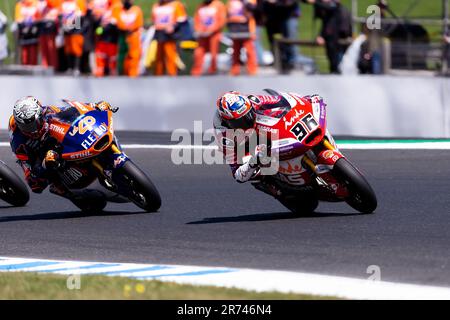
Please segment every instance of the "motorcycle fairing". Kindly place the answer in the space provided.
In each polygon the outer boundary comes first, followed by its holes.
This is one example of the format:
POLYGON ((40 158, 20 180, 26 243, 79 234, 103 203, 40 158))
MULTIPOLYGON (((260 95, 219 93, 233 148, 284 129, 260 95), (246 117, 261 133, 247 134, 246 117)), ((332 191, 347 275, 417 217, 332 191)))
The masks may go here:
POLYGON ((279 134, 279 141, 272 141, 272 152, 278 153, 280 160, 293 158, 305 153, 324 138, 326 131, 326 105, 319 96, 310 96, 311 102, 306 99, 294 94, 280 93, 285 103, 284 107, 263 110, 263 114, 257 116, 257 130, 276 130, 279 134), (279 109, 285 109, 281 113, 279 109))
POLYGON ((62 142, 63 147, 62 158, 66 160, 80 160, 90 158, 98 155, 107 148, 109 147, 113 140, 113 131, 111 125, 111 120, 112 116, 110 111, 104 111, 92 110, 80 115, 71 125, 70 129, 66 133, 62 142))

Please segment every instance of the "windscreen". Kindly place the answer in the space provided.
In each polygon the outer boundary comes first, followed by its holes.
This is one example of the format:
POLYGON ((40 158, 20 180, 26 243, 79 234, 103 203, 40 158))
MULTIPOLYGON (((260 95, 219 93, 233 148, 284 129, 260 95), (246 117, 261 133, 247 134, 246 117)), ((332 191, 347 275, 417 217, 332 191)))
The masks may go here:
POLYGON ((279 98, 279 101, 275 103, 269 103, 265 104, 264 101, 257 110, 257 113, 274 118, 280 119, 281 118, 285 115, 291 110, 291 106, 289 103, 283 96, 280 95, 276 97, 279 98))
POLYGON ((54 118, 55 118, 62 122, 70 124, 74 122, 80 115, 80 113, 77 108, 73 107, 63 107, 59 113, 54 116, 54 118))

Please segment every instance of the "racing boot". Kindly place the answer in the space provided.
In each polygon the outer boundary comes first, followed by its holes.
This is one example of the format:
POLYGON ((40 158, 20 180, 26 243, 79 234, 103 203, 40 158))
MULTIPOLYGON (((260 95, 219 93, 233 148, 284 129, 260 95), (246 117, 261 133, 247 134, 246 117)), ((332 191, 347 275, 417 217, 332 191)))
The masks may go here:
POLYGON ((260 181, 250 183, 256 188, 256 189, 274 197, 278 199, 280 196, 281 198, 282 193, 281 189, 271 183, 268 183, 265 179, 261 179, 260 181))
POLYGON ((69 190, 63 187, 52 184, 50 187, 50 192, 57 195, 61 196, 69 200, 76 206, 81 210, 88 213, 95 212, 100 212, 105 208, 107 204, 107 200, 105 194, 98 190, 87 189, 79 190, 69 190))
POLYGON ((275 198, 292 212, 298 214, 307 215, 313 213, 319 204, 317 194, 312 186, 293 186, 269 177, 265 177, 257 182, 251 183, 255 188, 272 196, 275 198))

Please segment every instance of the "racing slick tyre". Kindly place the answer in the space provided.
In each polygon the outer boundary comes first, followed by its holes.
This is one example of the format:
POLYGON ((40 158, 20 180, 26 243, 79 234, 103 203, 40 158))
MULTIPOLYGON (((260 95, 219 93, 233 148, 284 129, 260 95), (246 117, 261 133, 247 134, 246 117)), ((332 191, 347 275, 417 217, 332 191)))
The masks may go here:
POLYGON ((161 199, 160 195, 158 191, 148 176, 131 161, 127 161, 121 169, 119 169, 117 173, 120 174, 128 188, 129 192, 127 196, 134 203, 139 207, 143 209, 148 212, 156 212, 161 206, 161 199))
POLYGON ((30 195, 27 187, 25 183, 20 179, 18 175, 7 166, 4 162, 0 161, 0 198, 14 206, 24 206, 29 201, 30 195))
POLYGON ((374 191, 365 178, 349 161, 344 158, 340 158, 336 163, 333 170, 335 177, 337 178, 347 186, 349 192, 349 196, 345 200, 351 207, 362 213, 368 214, 374 212, 377 207, 377 199, 374 191))

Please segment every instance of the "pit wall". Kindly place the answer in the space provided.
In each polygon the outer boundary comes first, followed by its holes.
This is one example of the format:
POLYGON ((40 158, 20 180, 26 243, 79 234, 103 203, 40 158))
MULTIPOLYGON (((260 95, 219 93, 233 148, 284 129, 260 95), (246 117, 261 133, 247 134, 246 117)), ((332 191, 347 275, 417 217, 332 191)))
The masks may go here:
POLYGON ((169 78, 165 77, 158 78, 150 77, 134 79, 122 78, 95 78, 0 76, 0 97, 3 104, 0 108, 0 129, 6 129, 13 104, 19 97, 27 95, 36 95, 44 104, 57 103, 62 97, 87 102, 106 100, 121 108, 115 119, 115 130, 170 131, 179 128, 185 128, 193 131, 193 121, 203 121, 203 130, 210 128, 217 98, 222 92, 236 90, 246 93, 259 93, 265 88, 298 93, 304 95, 317 93, 323 96, 328 106, 328 123, 330 131, 336 135, 387 137, 450 138, 450 78, 383 76, 310 76, 228 77, 223 76, 194 78, 188 77, 169 78))

